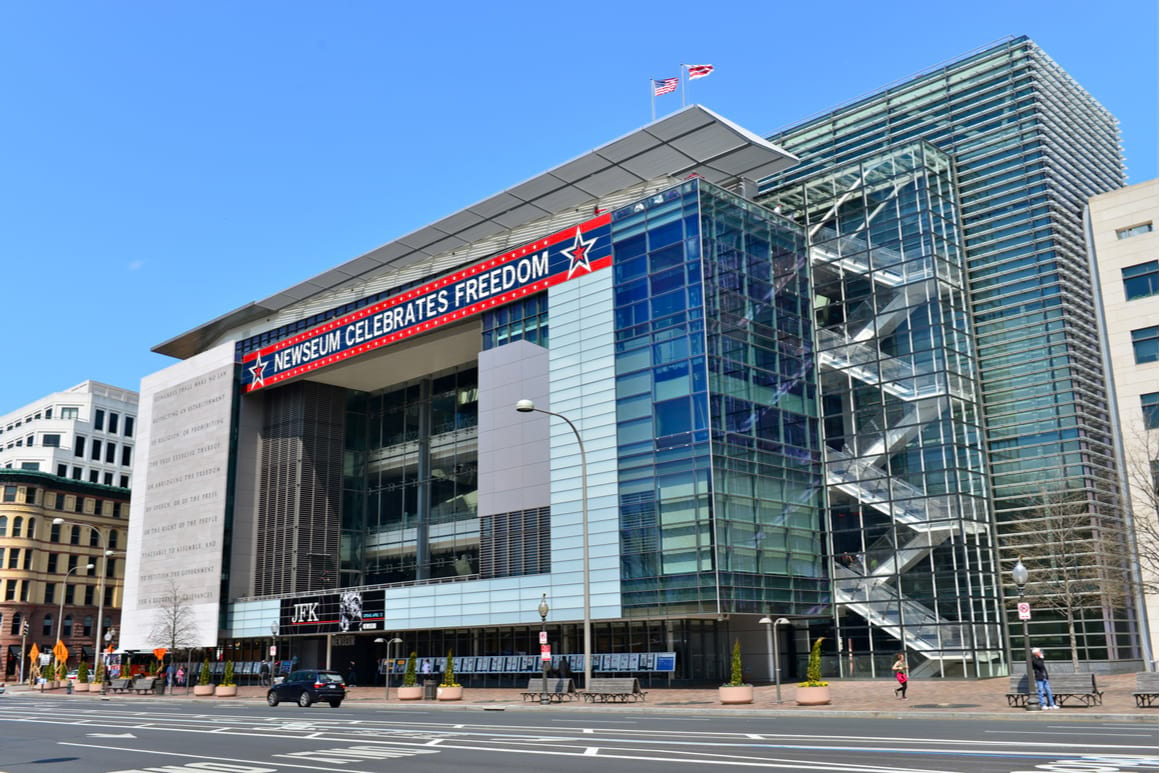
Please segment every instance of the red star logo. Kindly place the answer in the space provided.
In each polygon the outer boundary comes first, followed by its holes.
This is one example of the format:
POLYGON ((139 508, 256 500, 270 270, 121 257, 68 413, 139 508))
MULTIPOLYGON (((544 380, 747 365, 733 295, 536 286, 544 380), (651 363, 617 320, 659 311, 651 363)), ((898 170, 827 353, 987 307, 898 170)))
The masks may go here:
POLYGON ((570 259, 570 264, 566 278, 570 279, 575 271, 582 266, 585 271, 592 271, 587 254, 589 250, 595 242, 595 238, 588 240, 584 240, 580 227, 577 226, 572 246, 561 251, 570 259))
POLYGON ((251 388, 255 388, 264 386, 264 371, 267 363, 262 361, 259 353, 258 357, 255 361, 254 365, 249 368, 252 375, 252 381, 251 388))

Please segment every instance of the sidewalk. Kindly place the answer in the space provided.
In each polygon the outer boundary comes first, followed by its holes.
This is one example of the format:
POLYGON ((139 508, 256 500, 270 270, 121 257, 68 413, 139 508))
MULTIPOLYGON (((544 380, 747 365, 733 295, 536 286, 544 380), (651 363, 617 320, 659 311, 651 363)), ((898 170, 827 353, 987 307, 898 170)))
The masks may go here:
MULTIPOLYGON (((649 694, 645 702, 622 704, 590 704, 578 701, 541 707, 538 703, 523 701, 520 688, 465 688, 462 702, 415 701, 399 702, 393 685, 388 701, 381 686, 357 686, 349 690, 347 701, 378 704, 382 709, 471 710, 522 708, 550 711, 557 707, 594 712, 693 712, 716 711, 766 715, 809 713, 836 716, 882 716, 906 718, 981 718, 1041 716, 1046 720, 1123 721, 1157 723, 1157 708, 1137 708, 1132 694, 1135 682, 1133 673, 1096 677, 1103 694, 1103 705, 1086 708, 1078 705, 1051 712, 1030 712, 1006 705, 1007 678, 980 680, 911 680, 908 701, 896 700, 893 690, 897 686, 893 679, 830 681, 832 703, 827 706, 798 706, 794 703, 795 683, 782 684, 782 704, 776 704, 775 686, 757 686, 753 704, 724 706, 719 702, 715 688, 645 688, 649 694)), ((123 694, 102 696, 98 693, 76 692, 67 696, 64 688, 44 693, 24 685, 8 685, 5 696, 58 697, 76 700, 151 701, 162 696, 123 694)), ((266 688, 248 685, 239 687, 237 698, 216 700, 264 701, 266 688)), ((165 699, 204 700, 179 687, 176 695, 166 695, 165 699)))

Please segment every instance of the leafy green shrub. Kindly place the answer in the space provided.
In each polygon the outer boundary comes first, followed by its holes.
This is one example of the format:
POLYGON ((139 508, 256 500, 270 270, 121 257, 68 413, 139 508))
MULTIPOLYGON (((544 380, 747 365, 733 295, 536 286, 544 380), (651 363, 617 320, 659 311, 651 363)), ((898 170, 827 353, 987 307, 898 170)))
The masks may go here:
POLYGON ((821 647, 825 637, 818 637, 812 646, 808 662, 807 673, 807 680, 798 684, 799 687, 819 687, 828 686, 828 682, 821 680, 821 647))
POLYGON ((731 675, 727 686, 740 686, 744 685, 742 671, 742 660, 739 640, 735 640, 734 646, 732 651, 731 668, 731 675))
POLYGON ((95 671, 95 677, 94 681, 99 684, 103 684, 105 680, 105 668, 103 662, 98 661, 95 671))
POLYGON ((210 664, 207 658, 203 662, 198 679, 198 684, 203 686, 212 684, 211 679, 210 664))
POLYGON ((221 683, 222 686, 236 686, 234 671, 234 665, 233 661, 228 661, 225 663, 223 677, 221 683))
POLYGON ((86 684, 90 682, 89 675, 89 671, 87 663, 82 660, 78 666, 77 677, 78 683, 86 684))
POLYGON ((453 665, 452 651, 448 650, 445 663, 445 667, 442 680, 440 686, 445 687, 459 687, 460 685, 455 681, 455 677, 453 665))
POLYGON ((416 652, 411 652, 408 659, 403 679, 403 686, 411 687, 416 686, 417 682, 416 669, 416 652))

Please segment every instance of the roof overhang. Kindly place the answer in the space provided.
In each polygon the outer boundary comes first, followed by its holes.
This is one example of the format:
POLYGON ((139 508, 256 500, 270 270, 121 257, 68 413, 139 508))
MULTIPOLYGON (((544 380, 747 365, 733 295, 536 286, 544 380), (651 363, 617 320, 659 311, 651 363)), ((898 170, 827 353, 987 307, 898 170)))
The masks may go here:
POLYGON ((192 356, 215 344, 228 330, 272 314, 321 293, 338 290, 384 268, 399 267, 451 252, 533 221, 595 202, 606 196, 657 178, 696 175, 726 188, 742 178, 757 180, 797 164, 798 158, 702 106, 692 105, 374 250, 255 303, 251 303, 156 346, 152 351, 182 359, 192 356))

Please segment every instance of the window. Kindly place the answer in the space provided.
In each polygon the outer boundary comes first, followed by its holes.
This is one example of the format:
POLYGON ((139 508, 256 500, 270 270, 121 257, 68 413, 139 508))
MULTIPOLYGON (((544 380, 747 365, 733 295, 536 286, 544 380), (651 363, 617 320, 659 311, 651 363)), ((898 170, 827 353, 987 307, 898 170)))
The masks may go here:
POLYGON ((68 465, 62 464, 57 465, 56 475, 59 477, 67 477, 68 471, 68 465))
POLYGON ((91 470, 89 474, 89 482, 94 483, 94 484, 99 483, 99 471, 95 470, 91 470))
POLYGON ((66 496, 62 493, 57 493, 53 495, 55 499, 54 505, 54 509, 59 510, 64 510, 65 508, 66 496))
POLYGON ((1149 222, 1119 229, 1116 230, 1117 239, 1124 239, 1143 234, 1148 233, 1153 231, 1153 224, 1149 222))
POLYGON ((79 458, 84 456, 85 442, 85 437, 77 434, 74 444, 74 456, 79 458))
POLYGON ((13 528, 12 537, 21 537, 23 530, 23 518, 19 516, 14 518, 13 524, 13 528))
POLYGON ((14 485, 7 485, 3 487, 3 493, 2 500, 6 503, 12 503, 16 502, 17 487, 14 485))
POLYGON ((19 557, 20 551, 16 548, 11 548, 8 552, 8 569, 19 569, 19 557))
POLYGON ((89 536, 89 547, 100 547, 100 534, 99 530, 94 528, 88 530, 89 536))
POLYGON ((71 478, 77 480, 82 480, 83 470, 79 467, 73 467, 71 478))
POLYGON ((113 486, 113 473, 107 472, 103 476, 103 484, 107 486, 113 486))
POLYGON ((32 471, 39 471, 39 462, 22 462, 20 468, 21 470, 32 471))
POLYGON ((60 417, 62 419, 77 419, 79 410, 77 407, 62 407, 60 417))
POLYGON ((1126 300, 1133 300, 1153 296, 1160 292, 1160 261, 1153 261, 1139 264, 1122 269, 1122 276, 1125 292, 1126 300))
POLYGON ((108 419, 108 432, 112 434, 116 433, 118 429, 119 414, 110 411, 108 419))
POLYGON ((91 444, 91 459, 99 462, 101 459, 101 451, 102 445, 100 440, 93 438, 91 444))
MULTIPOLYGON (((44 615, 42 627, 42 636, 51 636, 53 633, 53 618, 51 613, 49 613, 44 615)), ((46 588, 46 596, 48 592, 46 588)), ((46 602, 50 601, 48 598, 46 602)))
POLYGON ((118 532, 115 528, 109 532, 109 549, 116 549, 118 545, 118 532))
MULTIPOLYGON (((93 620, 91 616, 86 616, 83 620, 83 636, 86 638, 91 638, 93 633, 93 620)), ((91 606, 92 604, 91 594, 86 591, 86 606, 91 606)))
POLYGON ((10 629, 10 635, 15 636, 21 634, 22 613, 15 612, 10 629))
POLYGON ((1130 331, 1136 364, 1155 362, 1160 358, 1160 325, 1130 331))
POLYGON ((117 447, 115 443, 110 442, 106 444, 105 457, 105 462, 108 464, 115 464, 117 456, 116 455, 117 447))
MULTIPOLYGON (((81 526, 74 526, 71 531, 69 544, 74 545, 80 545, 81 526)), ((70 568, 75 565, 76 556, 72 556, 70 559, 70 568)))
POLYGON ((5 601, 13 601, 16 597, 16 591, 17 581, 14 579, 9 579, 6 581, 5 596, 5 601))
MULTIPOLYGON (((55 523, 51 525, 50 534, 50 542, 56 543, 60 542, 61 525, 55 523)), ((51 562, 51 556, 50 559, 51 562)))
POLYGON ((116 567, 117 559, 115 558, 106 557, 107 566, 106 567, 106 577, 116 577, 116 567))
MULTIPOLYGON (((77 569, 78 563, 78 556, 74 555, 69 555, 67 563, 68 565, 68 572, 72 572, 77 569)), ((79 529, 73 529, 74 535, 79 529)))
POLYGON ((125 475, 120 475, 120 487, 126 489, 130 487, 130 483, 129 476, 125 475))
POLYGON ((55 593, 56 583, 45 583, 44 590, 44 603, 53 603, 55 600, 55 593))
MULTIPOLYGON (((65 586, 65 597, 64 595, 65 604, 70 606, 75 604, 75 585, 70 584, 65 586)), ((70 621, 70 617, 65 618, 66 626, 70 621)))
POLYGON ((1141 405, 1144 423, 1146 429, 1157 429, 1160 425, 1160 393, 1155 392, 1140 395, 1141 405))
POLYGON ((95 430, 104 430, 104 425, 105 413, 103 409, 95 409, 93 424, 95 430))
POLYGON ((130 416, 126 416, 124 424, 124 437, 133 437, 134 418, 130 416))
POLYGON ((50 407, 44 410, 44 415, 45 419, 53 419, 53 409, 54 408, 50 407))
POLYGON ((122 446, 121 453, 121 466, 130 466, 131 464, 132 446, 122 446))
POLYGON ((0 537, 6 536, 7 528, 7 516, 0 515, 0 537))
POLYGON ((42 447, 59 448, 61 441, 61 434, 44 434, 42 437, 42 447))
MULTIPOLYGON (((27 487, 25 491, 25 496, 24 500, 26 504, 36 504, 38 490, 34 487, 27 487)), ((31 519, 30 522, 30 528, 29 537, 31 538, 35 536, 31 531, 31 519)))

